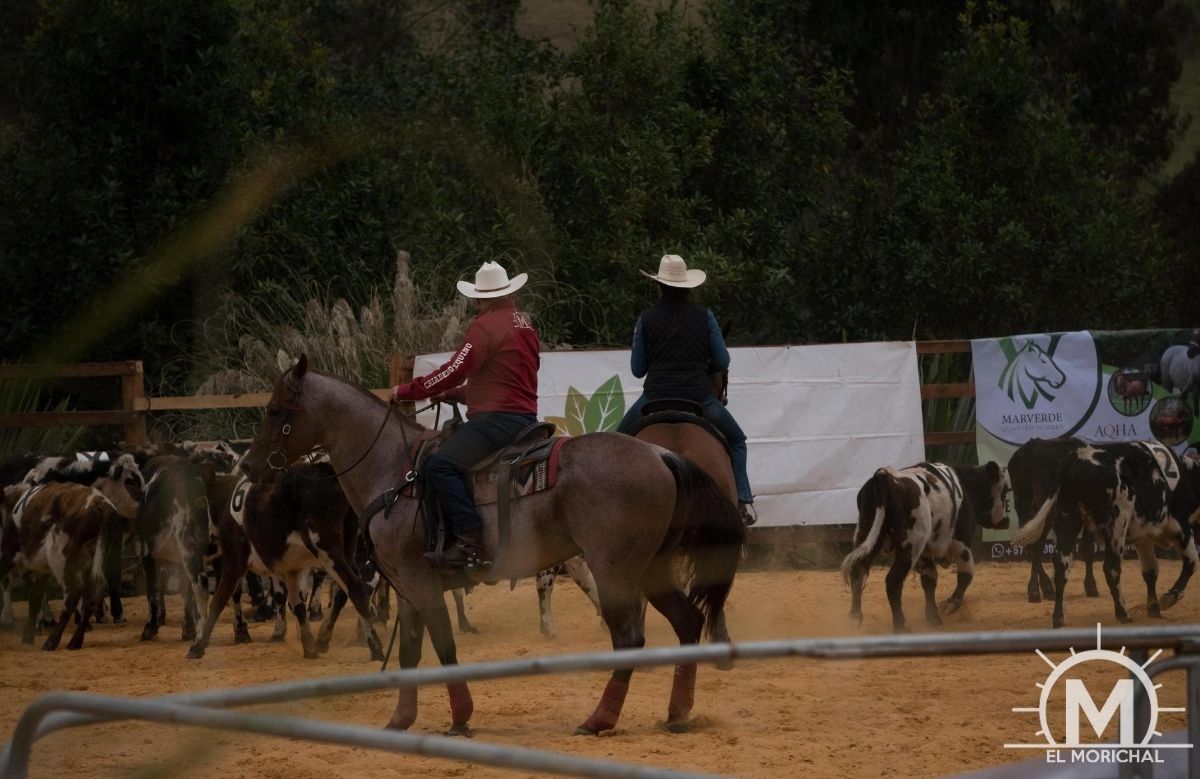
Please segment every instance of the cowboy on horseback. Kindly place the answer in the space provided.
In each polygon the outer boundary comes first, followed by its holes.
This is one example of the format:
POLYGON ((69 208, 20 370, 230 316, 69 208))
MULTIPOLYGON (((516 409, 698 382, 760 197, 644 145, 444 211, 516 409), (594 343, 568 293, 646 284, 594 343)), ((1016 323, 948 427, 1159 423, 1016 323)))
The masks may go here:
POLYGON ((728 369, 731 358, 712 310, 690 301, 690 290, 705 282, 705 271, 689 268, 679 255, 666 255, 661 258, 658 274, 641 273, 659 283, 661 300, 642 312, 635 323, 630 366, 634 377, 645 378, 642 394, 629 409, 618 426, 619 432, 629 432, 642 416, 642 407, 649 401, 669 398, 690 400, 703 406, 703 416, 719 430, 730 446, 739 507, 744 523, 751 526, 757 519, 747 472, 747 453, 746 436, 728 410, 714 395, 709 373, 728 369))
POLYGON ((477 301, 479 313, 470 323, 463 341, 447 362, 429 374, 393 388, 393 397, 403 402, 427 399, 460 402, 465 398, 468 420, 449 436, 428 460, 423 472, 436 492, 438 504, 457 540, 443 557, 447 566, 476 568, 488 565, 483 548, 482 521, 466 483, 468 469, 493 452, 513 442, 521 431, 537 421, 539 337, 528 315, 518 310, 512 295, 526 283, 528 274, 522 273, 510 279, 505 269, 495 262, 485 262, 477 271, 474 283, 458 280, 458 292, 477 301))

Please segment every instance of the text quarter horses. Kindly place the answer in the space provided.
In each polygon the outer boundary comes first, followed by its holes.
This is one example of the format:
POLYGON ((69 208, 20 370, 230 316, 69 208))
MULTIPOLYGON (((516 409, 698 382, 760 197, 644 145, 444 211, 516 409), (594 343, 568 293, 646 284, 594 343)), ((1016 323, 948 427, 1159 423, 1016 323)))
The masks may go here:
MULTIPOLYGON (((737 568, 745 531, 736 510, 708 511, 710 504, 728 505, 711 478, 679 456, 622 434, 597 433, 568 440, 561 449, 557 487, 517 500, 512 508, 509 545, 497 551, 493 579, 525 578, 582 552, 592 568, 614 650, 644 646, 642 596, 668 619, 682 644, 698 642, 706 622, 709 629, 723 608, 737 568), (678 549, 690 560, 690 596, 676 583, 671 559, 678 549)), ((242 466, 250 478, 259 481, 270 467, 283 467, 319 445, 325 449, 352 506, 364 522, 380 571, 399 593, 402 622, 400 660, 402 668, 418 665, 425 626, 442 664, 458 662, 441 576, 422 558, 428 543, 415 499, 398 494, 392 507, 361 515, 381 495, 392 492, 409 468, 406 444, 424 429, 409 417, 389 413, 389 407, 369 393, 330 376, 308 370, 303 356, 276 380, 263 422, 242 466)), ((593 734, 616 727, 633 669, 614 671, 597 708, 575 732, 593 734)), ((685 724, 693 699, 695 676, 692 667, 679 667, 674 678, 667 723, 679 729, 685 724)), ((450 683, 452 733, 467 733, 474 704, 465 683, 450 683)), ((405 730, 416 720, 416 689, 402 689, 389 726, 405 730)), ((482 506, 486 540, 494 548, 497 535, 495 506, 482 506)))

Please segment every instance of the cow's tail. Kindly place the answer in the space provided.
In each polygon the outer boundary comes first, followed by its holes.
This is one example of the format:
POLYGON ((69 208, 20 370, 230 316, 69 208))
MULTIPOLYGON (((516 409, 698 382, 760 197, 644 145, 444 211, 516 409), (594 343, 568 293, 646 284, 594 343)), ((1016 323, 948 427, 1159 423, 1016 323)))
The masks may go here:
POLYGON ((1043 537, 1048 519, 1051 515, 1057 503, 1058 492, 1057 490, 1046 499, 1037 513, 1029 522, 1018 529, 1013 539, 1013 543, 1018 546, 1026 546, 1038 541, 1043 537))
POLYGON ((885 523, 888 500, 888 489, 892 480, 891 473, 886 469, 880 467, 860 493, 859 500, 859 516, 856 537, 863 531, 864 527, 868 527, 866 538, 856 545, 842 562, 841 569, 844 581, 849 585, 852 571, 864 561, 871 558, 877 553, 882 542, 882 531, 885 523))
POLYGON ((721 617, 742 554, 746 536, 745 526, 737 509, 711 477, 701 468, 673 452, 665 451, 660 455, 674 477, 676 485, 675 523, 682 526, 683 530, 679 546, 684 555, 688 599, 704 614, 706 633, 711 636, 721 617))

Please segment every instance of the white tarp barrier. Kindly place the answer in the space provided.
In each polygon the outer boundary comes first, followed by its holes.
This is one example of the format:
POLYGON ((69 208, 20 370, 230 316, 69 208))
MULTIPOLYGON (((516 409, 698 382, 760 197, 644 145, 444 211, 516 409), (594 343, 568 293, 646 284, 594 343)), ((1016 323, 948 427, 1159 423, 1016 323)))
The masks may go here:
MULTIPOLYGON (((790 347, 733 348, 728 407, 748 436, 750 481, 755 494, 760 526, 847 524, 856 522, 856 492, 876 468, 886 465, 902 467, 924 459, 921 407, 915 347, 911 341, 790 347)), ((640 395, 641 381, 631 377, 628 350, 543 353, 539 381, 539 413, 571 434, 616 428, 626 408, 640 395)), ((424 376, 449 358, 448 354, 422 355, 415 360, 414 375, 424 376)), ((427 412, 426 425, 433 422, 432 412, 427 412)))

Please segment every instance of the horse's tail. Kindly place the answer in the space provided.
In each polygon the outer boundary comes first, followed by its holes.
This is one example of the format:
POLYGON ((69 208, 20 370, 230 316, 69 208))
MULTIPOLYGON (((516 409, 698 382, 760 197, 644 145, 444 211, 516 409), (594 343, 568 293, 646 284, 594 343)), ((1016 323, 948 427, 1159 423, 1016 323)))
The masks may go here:
POLYGON ((865 560, 869 560, 878 552, 889 500, 889 489, 892 479, 891 473, 886 468, 879 468, 858 494, 859 518, 855 537, 865 533, 862 541, 843 560, 841 567, 844 580, 849 582, 852 570, 865 560))
POLYGON ((680 548, 685 556, 688 599, 705 615, 705 633, 711 636, 721 616, 735 576, 745 541, 746 529, 738 510, 716 483, 703 469, 673 452, 664 452, 661 456, 675 479, 677 490, 675 516, 677 524, 682 525, 680 548))
POLYGON ((1057 490, 1046 499, 1036 515, 1026 524, 1019 528, 1013 539, 1013 544, 1020 546, 1026 546, 1040 540, 1044 534, 1047 520, 1057 503, 1058 492, 1057 490))

